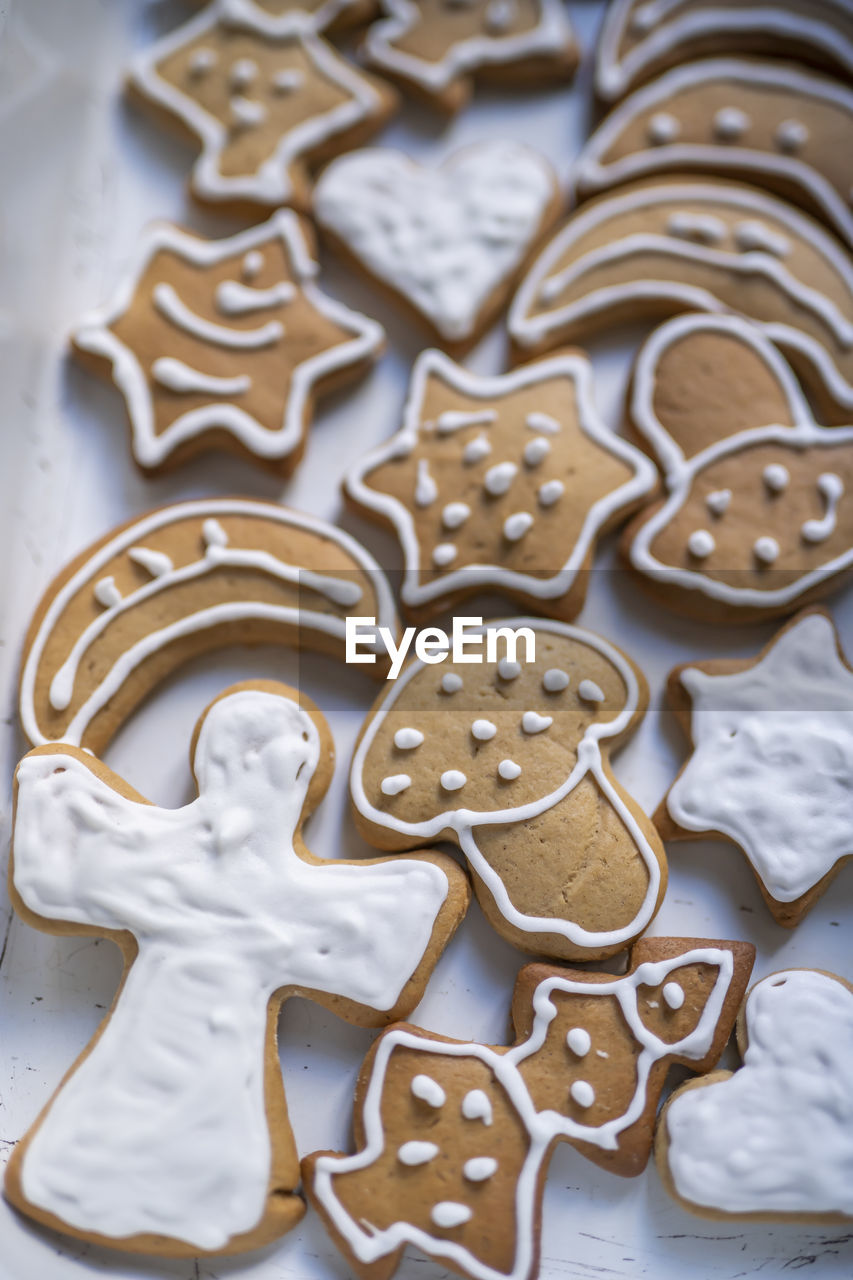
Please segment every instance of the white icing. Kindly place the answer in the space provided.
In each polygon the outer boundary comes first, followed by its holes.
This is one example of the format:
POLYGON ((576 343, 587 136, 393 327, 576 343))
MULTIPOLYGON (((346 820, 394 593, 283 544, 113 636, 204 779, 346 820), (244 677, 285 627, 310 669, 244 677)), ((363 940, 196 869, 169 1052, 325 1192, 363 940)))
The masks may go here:
POLYGON ((803 122, 795 119, 782 121, 777 128, 774 136, 776 144, 780 150, 786 153, 795 153, 801 150, 809 140, 809 130, 803 122))
POLYGON ((464 411, 450 410, 445 410, 437 417, 435 425, 439 434, 448 434, 472 426, 489 425, 495 422, 498 414, 493 410, 464 411))
POLYGON ((162 357, 155 360, 150 368, 154 381, 174 392, 185 394, 210 394, 222 396, 238 395, 250 391, 252 384, 251 378, 247 375, 239 375, 231 377, 219 377, 207 374, 171 357, 162 357))
POLYGON ((831 975, 808 970, 792 970, 769 976, 755 986, 748 997, 745 1014, 748 1043, 741 1068, 727 1078, 675 1096, 667 1110, 668 1162, 677 1194, 688 1201, 723 1213, 832 1214, 853 1215, 853 1079, 849 1070, 853 1054, 853 992, 831 975))
POLYGON ((578 1105, 584 1108, 590 1107, 595 1102, 595 1093, 594 1089, 587 1081, 581 1080, 575 1080, 570 1087, 570 1094, 573 1101, 578 1105))
POLYGON ((496 735, 497 729, 495 725, 490 721, 486 719, 477 719, 472 723, 471 730, 472 736, 479 741, 489 741, 496 735))
POLYGON ((656 146, 663 146, 674 142, 680 134, 681 128, 679 121, 669 112, 657 112, 650 118, 647 128, 647 136, 650 143, 656 146))
POLYGON ((534 411, 526 415, 526 425, 529 429, 546 434, 555 435, 560 431, 560 422, 552 416, 541 412, 534 411))
POLYGON ((482 1121, 487 1127, 493 1123, 493 1111, 491 1102, 487 1094, 482 1089, 474 1089, 465 1094, 461 1106, 462 1115, 465 1119, 482 1121))
POLYGON ((505 494, 510 487, 518 471, 517 465, 509 461, 505 461, 491 467, 485 474, 483 483, 486 491, 489 495, 498 496, 505 494))
POLYGON ((683 1006, 685 999, 685 995, 682 987, 677 982, 669 982, 664 985, 662 992, 664 1001, 669 1008, 674 1011, 679 1009, 683 1006))
POLYGON ((450 529, 454 529, 459 527, 471 516, 471 507, 466 503, 457 501, 449 503, 445 506, 442 512, 442 523, 445 528, 450 529))
POLYGON ((509 681, 517 678, 521 673, 522 667, 518 661, 503 657, 497 662, 497 673, 500 679, 509 681))
POLYGON ((432 557, 435 565, 439 567, 444 567, 450 564, 456 559, 457 553, 457 549, 455 545, 451 543, 440 543, 434 548, 432 557))
POLYGON ((537 437, 527 443, 523 451, 523 458, 525 463, 531 468, 539 465, 548 456, 551 451, 551 446, 549 441, 543 437, 537 437))
POLYGON ((595 682, 589 679, 582 679, 578 686, 578 695, 582 700, 590 702, 599 703, 605 701, 605 694, 595 682))
POLYGON ((568 1047, 577 1057, 583 1057, 587 1055, 591 1048, 591 1038, 588 1031, 583 1028, 575 1027, 569 1030, 566 1037, 568 1047))
POLYGON ((459 1202, 445 1201, 438 1203, 432 1208, 430 1216, 434 1224, 441 1229, 451 1229, 462 1225, 471 1219, 474 1211, 468 1206, 459 1202))
POLYGON ((251 250, 244 255, 241 267, 243 278, 246 280, 251 280, 257 277, 264 267, 265 262, 264 255, 258 250, 251 250))
POLYGON ((549 693, 559 693, 569 686, 570 680, 569 674, 558 668, 550 668, 544 673, 542 684, 545 691, 549 693))
POLYGON ((233 124, 242 128, 249 128, 256 127, 264 123, 269 115, 267 109, 261 102, 248 99, 241 95, 235 94, 228 100, 233 124))
POLYGON ((791 252, 792 246, 791 241, 783 235, 773 230, 759 220, 749 219, 737 223, 733 233, 736 246, 744 252, 756 251, 768 253, 781 258, 785 257, 791 252))
POLYGON ((546 731, 553 723, 553 717, 545 715, 541 715, 534 711, 528 711, 523 714, 521 723, 523 732, 529 735, 534 735, 546 731))
POLYGON ((705 558, 714 552, 716 545, 713 535, 708 530, 700 529, 692 532, 687 541, 688 550, 691 555, 699 559, 705 558))
POLYGON ((825 515, 820 519, 810 519, 801 526, 801 537, 810 543, 819 543, 829 538, 836 528, 838 505, 844 494, 844 484, 840 477, 833 473, 823 473, 817 479, 817 489, 826 506, 825 515))
POLYGON ((417 466, 416 485, 414 499, 416 506, 423 508, 433 503, 438 498, 438 487, 429 470, 429 462, 425 459, 420 459, 417 466))
POLYGON ((417 1167, 429 1163, 439 1154, 439 1148, 435 1143, 413 1140, 402 1144, 398 1150, 397 1155, 399 1162, 409 1167, 417 1167))
POLYGON ((450 672, 443 675, 441 681, 441 690, 449 695, 457 692, 463 688, 463 680, 457 673, 450 672))
POLYGON ((679 238, 703 244, 714 245, 722 243, 727 238, 728 230, 725 221, 711 214, 699 214, 680 210, 672 213, 667 221, 666 229, 669 234, 679 238))
POLYGON ((242 90, 250 86, 259 73, 259 65, 251 58, 240 58, 233 63, 229 72, 229 82, 232 89, 242 90))
POLYGON ((773 538, 769 536, 760 536, 753 544, 753 553, 756 559, 763 565, 769 565, 775 562, 779 555, 780 551, 778 542, 773 538))
POLYGON ((498 766, 498 773, 500 778, 505 781, 514 781, 519 777, 522 771, 521 766, 512 760, 507 758, 502 760, 498 766))
POLYGON ((509 542, 516 542, 522 539, 529 531, 533 525, 534 519, 530 513, 524 512, 516 512, 507 517, 503 525, 503 535, 509 542))
POLYGON ((537 496, 540 506, 547 508, 555 504, 564 493, 565 488, 564 484, 559 480, 556 479, 543 483, 538 490, 537 496))
POLYGON ((727 676, 710 676, 690 667, 680 677, 692 701, 691 735, 696 748, 667 797, 668 810, 678 825, 689 831, 718 831, 741 846, 773 899, 792 903, 815 885, 851 849, 849 777, 853 776, 853 677, 839 657, 832 624, 822 615, 810 615, 786 629, 756 666, 727 676))
POLYGON ((236 329, 221 325, 195 313, 185 304, 171 284, 161 282, 154 286, 152 297, 155 308, 176 327, 202 342, 229 348, 252 350, 274 345, 285 335, 284 325, 279 321, 270 321, 254 329, 236 329))
POLYGON ((481 461, 491 453, 492 447, 487 438, 483 435, 479 435, 466 444, 463 451, 463 462, 467 465, 471 465, 477 462, 481 461))
POLYGON ((727 511, 732 499, 732 492, 729 488, 710 492, 706 498, 706 505, 709 513, 719 518, 727 511))
POLYGON ((774 494, 782 493, 788 486, 790 482, 790 474, 787 468, 782 464, 774 463, 766 466, 762 473, 763 482, 769 491, 774 494))
POLYGON ((397 748, 403 750, 412 750, 420 746, 424 741, 424 734, 415 728, 409 727, 402 727, 394 733, 394 743, 397 748))
POLYGON ((286 68, 275 73, 272 80, 272 84, 275 91, 280 94, 287 94, 297 91, 303 87, 305 82, 304 73, 297 68, 286 68))
POLYGON ((443 789, 447 791, 455 791, 461 789, 467 781, 466 775, 462 772, 458 770, 447 770, 441 774, 440 782, 443 789))
POLYGON ((64 747, 25 757, 17 769, 18 797, 14 836, 16 890, 31 911, 46 919, 132 933, 139 947, 111 1015, 85 1057, 63 1083, 33 1132, 20 1169, 25 1199, 83 1233, 119 1238, 140 1232, 161 1233, 204 1250, 222 1248, 232 1236, 256 1227, 265 1210, 272 1162, 263 1083, 269 1000, 287 985, 334 994, 378 1010, 392 1009, 429 944, 436 916, 447 894, 446 876, 433 865, 391 859, 371 867, 309 862, 296 854, 292 841, 320 755, 320 738, 313 720, 290 699, 267 692, 240 690, 220 699, 206 713, 193 754, 200 797, 180 810, 164 810, 123 797, 64 747))
POLYGON ((474 1157, 467 1160, 463 1166, 463 1175, 466 1180, 476 1183, 484 1182, 494 1176, 498 1169, 498 1161, 492 1157, 474 1157))
POLYGON ((427 1103, 434 1108, 441 1108, 446 1103, 446 1094, 443 1088, 431 1077, 425 1074, 419 1074, 412 1078, 410 1089, 413 1096, 427 1103))
POLYGON ((384 777, 381 782, 380 787, 382 794, 392 797, 402 793, 410 787, 412 780, 410 776, 404 773, 384 777))
POLYGON ((718 139, 725 142, 738 141, 750 127, 752 122, 747 113, 736 107, 724 107, 716 112, 713 122, 713 132, 718 139))
POLYGON ((219 282, 215 292, 216 305, 221 312, 228 316, 245 314, 260 310, 286 305, 294 300, 297 295, 296 287, 289 281, 281 281, 265 289, 254 288, 233 280, 219 282))
POLYGON ((97 601, 106 608, 113 608, 121 604, 122 596, 116 585, 112 574, 96 582, 93 593, 97 601))
POLYGON ((517 18, 517 9, 515 0, 488 0, 484 20, 486 30, 492 35, 501 35, 511 28, 517 18))
POLYGON ((127 553, 129 559, 143 568, 153 577, 159 577, 174 570, 174 564, 172 560, 166 553, 143 547, 130 547, 127 553))
POLYGON ((188 64, 190 73, 193 77, 200 78, 211 70, 217 63, 218 57, 214 50, 208 48, 200 47, 191 54, 188 64))

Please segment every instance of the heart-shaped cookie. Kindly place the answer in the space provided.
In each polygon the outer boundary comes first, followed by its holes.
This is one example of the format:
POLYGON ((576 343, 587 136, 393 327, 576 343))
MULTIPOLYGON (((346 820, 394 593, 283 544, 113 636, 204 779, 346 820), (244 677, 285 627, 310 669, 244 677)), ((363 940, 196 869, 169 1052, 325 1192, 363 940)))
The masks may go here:
POLYGON ((488 141, 458 151, 439 170, 422 167, 401 153, 386 149, 368 149, 350 153, 331 164, 314 190, 314 216, 340 252, 396 294, 429 323, 439 342, 456 350, 472 344, 499 312, 532 249, 559 212, 561 200, 555 176, 545 158, 523 145, 505 141, 488 141))

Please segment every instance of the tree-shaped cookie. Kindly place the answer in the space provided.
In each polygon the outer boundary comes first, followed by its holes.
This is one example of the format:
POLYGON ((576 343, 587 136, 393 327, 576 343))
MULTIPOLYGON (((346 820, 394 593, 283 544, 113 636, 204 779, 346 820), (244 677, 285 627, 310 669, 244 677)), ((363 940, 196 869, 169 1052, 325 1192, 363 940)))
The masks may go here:
POLYGON ((306 209, 310 198, 309 168, 367 140, 387 122, 397 102, 390 88, 364 75, 340 57, 330 45, 300 24, 261 23, 259 10, 250 17, 232 0, 213 0, 201 13, 138 55, 130 69, 129 84, 134 96, 201 143, 201 153, 193 168, 190 190, 199 201, 250 214, 285 203, 306 209))
POLYGON ((50 932, 108 936, 119 944, 126 962, 125 977, 114 1005, 86 1050, 15 1151, 6 1173, 6 1194, 15 1206, 39 1222, 116 1247, 169 1255, 240 1251, 267 1242, 295 1225, 305 1208, 295 1192, 299 1170, 277 1060, 276 1030, 279 1005, 291 994, 307 995, 354 1022, 378 1026, 415 1007, 434 963, 464 910, 468 891, 461 871, 444 855, 367 862, 325 861, 307 852, 301 825, 327 789, 333 766, 333 743, 318 709, 282 684, 258 683, 229 688, 201 717, 192 742, 192 765, 200 795, 183 809, 165 810, 150 804, 90 754, 64 743, 36 748, 18 765, 10 883, 13 901, 25 920, 50 932))
POLYGON ((853 567, 853 426, 828 429, 817 424, 787 365, 763 331, 736 317, 695 315, 674 319, 654 333, 639 355, 629 404, 632 423, 649 441, 665 467, 667 498, 639 515, 624 533, 625 553, 644 584, 661 601, 688 614, 724 621, 745 621, 784 614, 833 590, 853 567), (707 400, 702 392, 716 384, 707 400))
POLYGON ((439 351, 425 351, 414 364, 402 430, 362 459, 345 477, 345 492, 359 510, 392 525, 401 543, 405 564, 401 593, 404 606, 414 616, 429 615, 485 590, 500 592, 525 607, 570 621, 582 607, 597 538, 645 500, 656 485, 656 471, 645 455, 606 427, 595 408, 590 362, 580 354, 561 354, 499 376, 480 377, 455 364, 439 351))
POLYGON ((438 838, 453 838, 469 861, 479 902, 496 930, 520 948, 553 957, 591 959, 616 953, 641 934, 654 916, 665 890, 667 864, 654 826, 612 775, 608 754, 633 732, 645 713, 648 694, 644 678, 625 655, 600 637, 561 623, 529 618, 468 630, 466 659, 434 665, 415 660, 380 696, 368 716, 353 761, 350 783, 356 824, 369 843, 386 850, 410 849, 438 838), (503 654, 503 633, 521 627, 535 643, 535 656, 521 638, 517 652, 530 660, 523 663, 503 654))
POLYGON ((369 1280, 386 1280, 394 1271, 409 1243, 463 1275, 482 1280, 532 1280, 537 1271, 542 1193, 550 1155, 557 1141, 566 1141, 614 1173, 640 1174, 650 1153, 655 1114, 667 1071, 675 1062, 701 1073, 713 1068, 729 1037, 751 971, 754 949, 748 944, 665 938, 643 940, 634 947, 628 973, 622 977, 532 965, 520 973, 512 1006, 516 1042, 510 1047, 452 1041, 406 1025, 384 1031, 366 1060, 357 1085, 354 1121, 356 1154, 316 1153, 303 1163, 306 1192, 357 1275, 369 1280))
POLYGON ((379 325, 328 297, 315 284, 318 266, 311 256, 298 218, 291 211, 279 211, 267 223, 219 241, 206 241, 168 224, 155 224, 144 232, 134 267, 108 304, 80 319, 73 336, 74 350, 84 364, 113 381, 125 396, 134 460, 147 472, 172 467, 207 449, 218 448, 247 456, 288 475, 302 456, 316 396, 363 374, 381 348, 384 336, 379 325))
POLYGON ((719 659, 679 666, 669 676, 668 699, 694 748, 660 807, 655 822, 664 839, 697 839, 711 834, 736 843, 746 854, 767 905, 780 925, 795 926, 825 890, 841 865, 853 854, 850 783, 853 772, 853 674, 829 615, 815 611, 801 614, 780 631, 754 660, 719 659))
MULTIPOLYGON (((833 1223, 853 1221, 853 1115, 853 988, 845 978, 806 968, 772 973, 751 990, 738 1019, 738 1040, 744 1063, 736 1072, 720 1071, 701 1081, 689 1082, 674 1094, 662 1112, 656 1143, 656 1157, 665 1187, 683 1207, 704 1217, 833 1223)), ((839 1276, 845 1265, 839 1256, 839 1276)))

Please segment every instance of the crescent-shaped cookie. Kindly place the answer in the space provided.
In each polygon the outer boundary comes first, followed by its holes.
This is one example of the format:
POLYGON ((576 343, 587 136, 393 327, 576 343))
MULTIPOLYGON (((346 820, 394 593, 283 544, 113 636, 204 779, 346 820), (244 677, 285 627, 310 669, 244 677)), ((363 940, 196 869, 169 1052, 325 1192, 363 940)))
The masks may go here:
POLYGON ((157 510, 117 528, 80 554, 51 584, 38 606, 26 640, 20 686, 20 715, 25 734, 33 744, 62 740, 99 752, 142 698, 177 666, 198 653, 234 643, 289 643, 338 654, 344 650, 345 618, 351 614, 375 617, 378 624, 397 628, 390 586, 372 556, 353 538, 326 522, 285 507, 243 498, 200 499, 157 510))
POLYGON ((585 197, 631 179, 677 171, 701 171, 748 180, 797 201, 828 224, 849 245, 853 245, 853 213, 851 209, 853 158, 849 141, 853 125, 853 90, 835 80, 780 64, 734 59, 713 59, 675 68, 629 96, 600 125, 579 156, 574 171, 576 191, 585 197))

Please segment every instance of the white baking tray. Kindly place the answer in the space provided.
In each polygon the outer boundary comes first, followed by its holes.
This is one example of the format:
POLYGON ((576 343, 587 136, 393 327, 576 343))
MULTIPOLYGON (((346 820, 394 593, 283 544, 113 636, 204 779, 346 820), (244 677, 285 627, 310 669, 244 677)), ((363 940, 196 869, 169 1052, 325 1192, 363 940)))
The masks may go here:
MULTIPOLYGON (((322 282, 328 290, 386 323, 394 341, 376 371, 356 391, 323 406, 298 475, 284 487, 253 466, 211 456, 157 482, 141 478, 130 461, 119 395, 68 364, 65 338, 76 317, 106 296, 134 250, 141 226, 154 217, 173 218, 212 236, 232 231, 227 219, 197 214, 184 197, 191 152, 121 101, 121 76, 130 54, 187 16, 176 0, 7 0, 0 8, 0 487, 4 552, 0 555, 3 851, 8 844, 10 774, 25 745, 17 728, 13 687, 22 636, 37 598, 65 561, 119 521, 177 498, 238 492, 284 501, 344 524, 364 540, 389 569, 399 563, 393 540, 342 513, 336 481, 343 467, 397 428, 408 368, 422 341, 368 288, 328 260, 322 282)), ((653 1276, 654 1280, 725 1280, 759 1273, 766 1280, 805 1268, 811 1280, 853 1275, 853 1235, 842 1230, 709 1222, 689 1216, 665 1196, 653 1166, 637 1180, 615 1179, 563 1145, 553 1158, 544 1202, 541 1279, 653 1276)), ((372 682, 328 659, 271 649, 214 655, 179 673, 136 714, 107 752, 107 762, 154 802, 177 805, 189 798, 188 741, 197 714, 228 683, 260 674, 299 684, 324 709, 336 737, 339 764, 333 787, 307 830, 310 847, 324 857, 368 854, 347 816, 346 767, 358 728, 375 692, 372 682)), ((109 942, 50 937, 13 920, 0 888, 0 1166, 96 1027, 120 977, 119 953, 109 942)), ((755 977, 790 965, 819 966, 852 978, 853 867, 843 873, 794 934, 773 924, 743 857, 732 847, 710 842, 672 847, 669 890, 653 932, 751 940, 759 947, 755 977)), ((665 675, 680 660, 754 653, 773 628, 717 629, 656 611, 613 559, 612 546, 601 556, 580 622, 625 647, 645 669, 653 691, 653 706, 642 729, 617 760, 618 776, 651 812, 683 759, 683 744, 659 702, 665 675)), ((349 1272, 313 1212, 277 1245, 241 1258, 198 1262, 137 1259, 35 1229, 0 1202, 0 1279, 73 1280, 93 1275, 248 1280, 336 1280, 349 1272)), ((483 93, 449 128, 407 107, 382 139, 421 158, 437 161, 456 146, 488 136, 509 136, 545 150, 564 178, 592 118, 589 56, 602 9, 591 0, 568 6, 587 55, 573 88, 517 97, 483 93)), ((351 1027, 304 1000, 286 1004, 281 1023, 282 1068, 299 1150, 349 1149, 352 1085, 373 1033, 351 1027)), ((515 974, 526 959, 495 936, 474 904, 440 963, 413 1021, 450 1036, 502 1042, 515 974)), ((641 334, 623 333, 593 347, 600 409, 618 426, 629 356, 641 334)), ((503 368, 504 336, 495 332, 471 355, 470 365, 484 374, 503 368)), ((411 1252, 398 1270, 400 1280, 439 1280, 445 1269, 411 1252)), ((831 602, 848 649, 853 654, 853 595, 831 602)))

